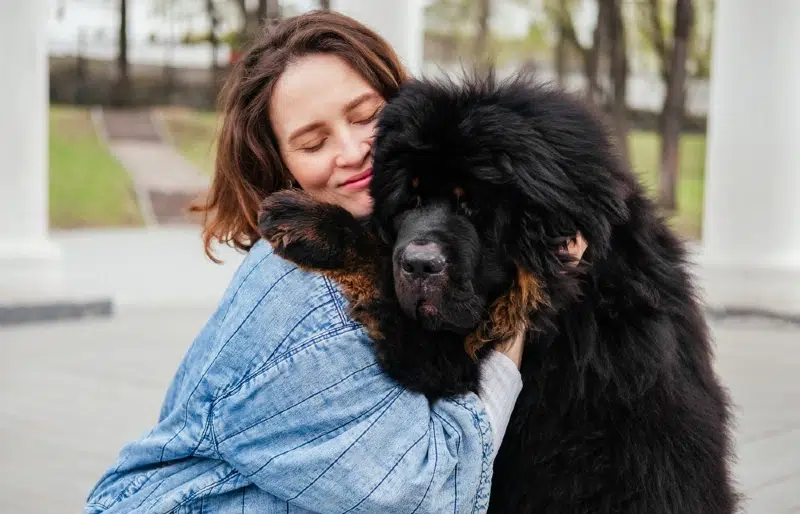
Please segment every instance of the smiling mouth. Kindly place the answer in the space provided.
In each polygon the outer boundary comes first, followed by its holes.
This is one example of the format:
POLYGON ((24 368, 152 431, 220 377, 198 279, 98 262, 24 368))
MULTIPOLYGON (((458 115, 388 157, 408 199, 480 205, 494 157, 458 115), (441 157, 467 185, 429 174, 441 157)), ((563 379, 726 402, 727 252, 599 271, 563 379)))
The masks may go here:
POLYGON ((356 175, 344 182, 341 186, 350 189, 360 189, 364 188, 368 185, 371 180, 373 173, 371 168, 370 168, 356 175))

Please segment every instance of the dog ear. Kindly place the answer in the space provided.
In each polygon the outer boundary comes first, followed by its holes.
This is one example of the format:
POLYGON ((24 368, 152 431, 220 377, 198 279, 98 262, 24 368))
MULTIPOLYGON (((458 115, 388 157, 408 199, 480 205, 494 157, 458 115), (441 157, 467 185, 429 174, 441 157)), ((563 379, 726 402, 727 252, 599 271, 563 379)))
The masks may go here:
POLYGON ((270 195, 262 202, 258 222, 258 228, 262 237, 271 243, 277 254, 303 267, 322 270, 343 269, 355 267, 364 259, 370 258, 371 246, 371 239, 360 223, 346 210, 338 206, 317 201, 304 191, 296 189, 278 191, 270 195))

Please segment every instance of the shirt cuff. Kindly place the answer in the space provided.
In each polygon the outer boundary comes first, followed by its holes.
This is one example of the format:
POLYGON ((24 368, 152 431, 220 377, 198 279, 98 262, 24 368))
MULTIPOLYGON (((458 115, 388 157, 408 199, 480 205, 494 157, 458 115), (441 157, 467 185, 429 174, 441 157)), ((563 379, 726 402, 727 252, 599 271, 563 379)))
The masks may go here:
POLYGON ((494 455, 496 455, 502 442, 512 412, 523 385, 519 369, 509 357, 495 350, 491 350, 488 356, 481 364, 481 375, 479 383, 479 396, 484 404, 492 428, 494 445, 494 455))

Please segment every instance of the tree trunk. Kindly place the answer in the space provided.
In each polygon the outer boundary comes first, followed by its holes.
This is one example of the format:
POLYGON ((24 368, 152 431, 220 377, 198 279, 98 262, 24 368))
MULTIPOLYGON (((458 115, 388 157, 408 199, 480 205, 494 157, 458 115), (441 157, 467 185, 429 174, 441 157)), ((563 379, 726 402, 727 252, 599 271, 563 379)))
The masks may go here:
POLYGON ((480 0, 478 3, 478 8, 477 33, 475 43, 475 59, 478 69, 485 71, 490 67, 491 61, 489 49, 489 30, 490 8, 490 0, 480 0))
POLYGON ((694 16, 692 0, 676 0, 673 44, 669 64, 665 98, 660 121, 661 139, 660 203, 662 207, 670 211, 674 211, 676 207, 676 191, 679 163, 679 145, 685 100, 686 67, 689 45, 689 37, 694 16))
POLYGON ((330 0, 320 0, 319 3, 319 8, 323 10, 330 10, 331 6, 330 5, 330 0))
POLYGON ((593 36, 593 43, 585 57, 585 71, 587 92, 591 101, 599 105, 602 101, 602 91, 598 81, 600 68, 601 58, 607 38, 608 13, 609 9, 609 0, 598 0, 598 11, 596 25, 593 36))
POLYGON ((115 105, 121 107, 130 105, 130 86, 128 56, 127 25, 127 0, 119 0, 119 9, 120 15, 118 31, 117 84, 112 95, 112 100, 115 105))
POLYGON ((558 38, 555 51, 555 64, 558 84, 562 87, 565 86, 567 69, 568 48, 563 26, 557 27, 558 33, 558 38))
MULTIPOLYGON (((267 0, 259 0, 258 2, 256 14, 257 22, 257 27, 264 23, 268 16, 268 12, 269 8, 267 0)), ((277 3, 277 0, 274 0, 268 3, 277 3)))
POLYGON ((628 66, 625 30, 621 7, 622 0, 610 0, 608 19, 608 31, 610 47, 610 72, 613 89, 613 95, 612 114, 620 151, 625 161, 629 163, 628 132, 627 89, 628 66))
POLYGON ((264 12, 262 17, 260 19, 260 23, 268 23, 276 21, 281 18, 281 11, 280 4, 278 0, 260 0, 263 5, 264 12))
POLYGON ((214 101, 216 97, 216 92, 219 75, 218 62, 218 50, 219 42, 217 34, 219 21, 213 0, 206 0, 206 10, 209 20, 209 41, 211 45, 212 53, 210 68, 210 85, 209 92, 211 105, 214 105, 214 101))

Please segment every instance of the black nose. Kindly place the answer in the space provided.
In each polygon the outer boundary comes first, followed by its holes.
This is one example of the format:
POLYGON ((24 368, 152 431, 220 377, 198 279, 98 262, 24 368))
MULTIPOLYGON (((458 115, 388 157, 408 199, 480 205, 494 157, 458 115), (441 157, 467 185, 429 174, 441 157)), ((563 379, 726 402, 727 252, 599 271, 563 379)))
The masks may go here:
POLYGON ((418 243, 409 243, 405 249, 402 256, 401 263, 402 269, 407 273, 422 277, 441 273, 444 270, 446 262, 444 255, 438 245, 431 243, 420 244, 418 243))

